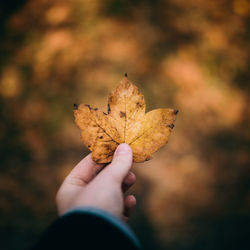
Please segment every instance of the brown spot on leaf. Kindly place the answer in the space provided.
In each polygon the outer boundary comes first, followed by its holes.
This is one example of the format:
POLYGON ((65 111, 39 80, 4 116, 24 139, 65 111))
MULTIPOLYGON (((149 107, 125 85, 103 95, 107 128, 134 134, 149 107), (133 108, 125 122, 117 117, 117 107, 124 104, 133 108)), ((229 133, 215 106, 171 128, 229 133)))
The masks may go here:
POLYGON ((172 130, 174 128, 174 124, 171 124, 167 126, 170 127, 172 130))
POLYGON ((110 145, 109 144, 105 144, 104 146, 107 150, 108 151, 112 150, 111 149, 110 145))
POLYGON ((126 113, 121 111, 120 112, 120 116, 121 118, 126 117, 126 113))
POLYGON ((92 110, 92 107, 90 105, 86 104, 84 105, 90 109, 88 110, 92 110))
POLYGON ((110 105, 108 103, 108 115, 110 113, 111 109, 110 110, 110 105))
POLYGON ((138 102, 136 104, 137 109, 138 108, 139 108, 143 106, 142 103, 138 102))

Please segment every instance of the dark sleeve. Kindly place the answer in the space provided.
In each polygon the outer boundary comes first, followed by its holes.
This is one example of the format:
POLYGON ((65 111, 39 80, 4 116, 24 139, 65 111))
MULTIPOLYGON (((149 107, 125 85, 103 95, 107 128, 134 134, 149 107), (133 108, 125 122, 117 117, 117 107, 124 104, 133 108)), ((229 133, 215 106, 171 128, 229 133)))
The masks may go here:
POLYGON ((39 242, 31 249, 117 249, 115 250, 124 249, 141 249, 140 245, 136 237, 126 224, 118 218, 103 210, 91 207, 82 207, 70 211, 57 219, 45 232, 39 242))

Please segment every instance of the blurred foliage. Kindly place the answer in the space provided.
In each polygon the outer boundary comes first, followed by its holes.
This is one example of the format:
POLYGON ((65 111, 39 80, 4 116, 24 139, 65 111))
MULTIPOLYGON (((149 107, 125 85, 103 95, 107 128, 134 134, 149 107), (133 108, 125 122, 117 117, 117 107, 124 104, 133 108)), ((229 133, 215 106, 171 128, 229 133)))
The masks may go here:
POLYGON ((248 0, 220 0, 216 1, 200 0, 135 0, 57 0, 1 1, 0 11, 0 166, 1 213, 0 217, 1 249, 22 249, 32 244, 56 216, 54 196, 63 179, 76 163, 88 153, 79 139, 80 132, 73 123, 72 103, 87 103, 105 110, 107 95, 127 71, 129 77, 145 94, 148 110, 160 107, 178 108, 180 111, 175 129, 167 146, 160 150, 151 161, 133 166, 137 176, 137 184, 132 191, 136 193, 138 204, 130 223, 146 249, 244 249, 247 239, 247 229, 249 225, 250 195, 249 189, 250 139, 249 107, 250 53, 250 5, 248 0))

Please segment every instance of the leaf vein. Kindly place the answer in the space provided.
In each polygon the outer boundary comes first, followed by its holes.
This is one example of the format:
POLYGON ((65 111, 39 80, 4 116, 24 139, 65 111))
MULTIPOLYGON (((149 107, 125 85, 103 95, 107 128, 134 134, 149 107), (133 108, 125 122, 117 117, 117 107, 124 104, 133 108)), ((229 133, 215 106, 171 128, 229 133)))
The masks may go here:
POLYGON ((106 130, 102 127, 101 127, 97 121, 90 118, 94 123, 96 123, 97 126, 102 129, 104 133, 110 137, 115 143, 119 145, 119 143, 115 140, 113 139, 111 135, 108 134, 106 130))
POLYGON ((128 144, 131 145, 141 137, 144 135, 145 135, 145 133, 149 130, 153 128, 152 126, 147 129, 148 130, 143 131, 143 133, 137 137, 131 142, 128 144))

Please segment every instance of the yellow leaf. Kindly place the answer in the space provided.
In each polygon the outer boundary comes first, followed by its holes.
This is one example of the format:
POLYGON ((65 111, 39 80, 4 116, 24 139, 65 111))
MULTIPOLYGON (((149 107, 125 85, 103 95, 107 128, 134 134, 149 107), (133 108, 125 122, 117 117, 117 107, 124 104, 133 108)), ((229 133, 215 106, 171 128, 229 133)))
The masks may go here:
POLYGON ((137 87, 128 80, 126 76, 114 90, 113 90, 108 99, 108 114, 92 108, 88 105, 75 105, 74 114, 76 123, 81 130, 81 135, 83 143, 92 151, 92 159, 98 163, 108 163, 112 161, 113 154, 118 145, 125 142, 131 146, 133 153, 133 162, 143 162, 152 158, 152 154, 167 143, 169 135, 174 126, 174 124, 178 110, 170 109, 157 109, 145 114, 145 104, 144 97, 137 87))

